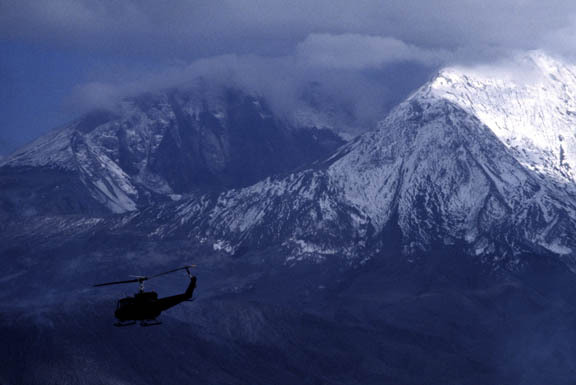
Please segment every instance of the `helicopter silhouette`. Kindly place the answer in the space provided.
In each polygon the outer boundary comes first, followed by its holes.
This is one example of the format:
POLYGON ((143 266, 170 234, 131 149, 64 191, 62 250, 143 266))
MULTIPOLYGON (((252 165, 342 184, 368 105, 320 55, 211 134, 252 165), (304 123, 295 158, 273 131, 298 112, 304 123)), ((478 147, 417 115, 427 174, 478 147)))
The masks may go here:
POLYGON ((133 279, 129 280, 111 282, 92 285, 95 287, 131 283, 139 283, 139 291, 133 296, 126 297, 117 301, 116 309, 114 314, 117 320, 114 326, 120 327, 134 325, 138 320, 141 326, 152 326, 162 324, 155 319, 160 315, 162 311, 166 310, 185 301, 193 301, 192 297, 196 286, 197 278, 190 273, 190 268, 197 266, 195 265, 189 265, 148 277, 146 276, 137 276, 133 279), (162 298, 158 298, 158 294, 153 291, 144 292, 144 282, 150 279, 176 272, 184 269, 191 281, 184 293, 162 298))

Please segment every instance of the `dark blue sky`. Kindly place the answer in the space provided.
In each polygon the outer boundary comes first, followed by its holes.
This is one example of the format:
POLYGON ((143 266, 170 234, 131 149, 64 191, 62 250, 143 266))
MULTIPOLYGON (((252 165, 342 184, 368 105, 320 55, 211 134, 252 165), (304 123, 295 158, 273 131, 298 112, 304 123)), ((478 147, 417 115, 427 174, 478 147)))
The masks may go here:
POLYGON ((123 55, 86 49, 56 47, 36 42, 16 41, 1 41, 0 46, 0 78, 2 86, 0 92, 0 154, 10 152, 51 129, 70 121, 83 111, 83 106, 78 106, 74 99, 75 88, 87 83, 97 81, 105 81, 109 82, 126 81, 140 73, 152 73, 167 65, 164 61, 152 56, 141 56, 123 55))
POLYGON ((87 55, 78 54, 70 51, 48 48, 38 44, 10 42, 3 41, 0 45, 0 77, 2 81, 2 87, 0 93, 0 125, 3 129, 2 138, 8 143, 3 143, 3 151, 9 150, 32 139, 49 128, 58 125, 70 117, 70 111, 65 111, 62 104, 73 86, 86 80, 89 72, 90 62, 94 59, 87 55))

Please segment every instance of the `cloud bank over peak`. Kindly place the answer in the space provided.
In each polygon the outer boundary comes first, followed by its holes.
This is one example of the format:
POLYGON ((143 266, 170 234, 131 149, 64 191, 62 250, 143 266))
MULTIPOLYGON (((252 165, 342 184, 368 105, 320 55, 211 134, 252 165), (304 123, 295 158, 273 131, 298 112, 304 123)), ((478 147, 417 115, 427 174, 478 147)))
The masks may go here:
POLYGON ((359 70, 370 68, 376 68, 392 62, 411 61, 418 62, 429 65, 437 65, 450 60, 451 55, 448 51, 423 49, 394 38, 368 35, 346 33, 338 35, 332 34, 312 34, 296 46, 296 57, 309 66, 332 68, 353 69, 359 70))
POLYGON ((113 108, 120 100, 138 95, 145 92, 156 92, 168 89, 205 89, 207 84, 213 89, 220 87, 235 87, 252 94, 264 97, 278 116, 289 117, 315 103, 327 104, 353 119, 348 123, 370 128, 388 109, 427 79, 430 73, 443 63, 448 54, 419 48, 402 42, 397 39, 355 34, 311 34, 298 44, 292 54, 280 56, 246 55, 231 54, 198 59, 189 64, 179 64, 155 73, 145 74, 135 81, 127 82, 93 82, 77 87, 72 98, 77 110, 84 111, 96 108, 113 108))

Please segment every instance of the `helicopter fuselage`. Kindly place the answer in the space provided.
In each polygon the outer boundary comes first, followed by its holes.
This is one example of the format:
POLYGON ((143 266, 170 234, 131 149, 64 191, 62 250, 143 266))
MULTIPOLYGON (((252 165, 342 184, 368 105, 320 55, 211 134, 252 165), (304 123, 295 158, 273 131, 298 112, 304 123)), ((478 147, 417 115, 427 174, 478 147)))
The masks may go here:
POLYGON ((155 320, 163 311, 172 307, 184 301, 190 300, 196 286, 196 277, 191 277, 189 286, 186 291, 182 294, 162 298, 158 298, 157 293, 152 291, 148 292, 141 291, 133 296, 120 299, 117 303, 115 313, 115 317, 122 323, 129 321, 146 321, 155 320))
POLYGON ((158 305, 158 295, 154 292, 140 292, 131 297, 127 297, 119 300, 116 307, 115 316, 119 321, 123 322, 131 320, 147 320, 154 319, 160 315, 162 310, 158 305))

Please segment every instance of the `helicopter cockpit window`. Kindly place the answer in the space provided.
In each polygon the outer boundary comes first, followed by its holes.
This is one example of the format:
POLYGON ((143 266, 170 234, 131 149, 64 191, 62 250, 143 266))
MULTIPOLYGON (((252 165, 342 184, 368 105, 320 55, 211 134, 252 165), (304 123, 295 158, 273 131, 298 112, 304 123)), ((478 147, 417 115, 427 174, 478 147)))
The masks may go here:
POLYGON ((129 304, 133 302, 133 299, 131 298, 124 298, 117 301, 117 309, 125 305, 129 304))

